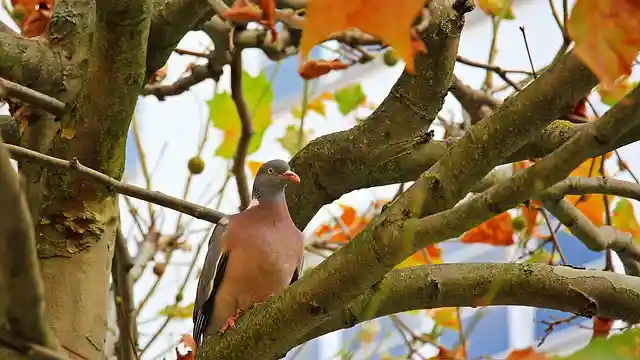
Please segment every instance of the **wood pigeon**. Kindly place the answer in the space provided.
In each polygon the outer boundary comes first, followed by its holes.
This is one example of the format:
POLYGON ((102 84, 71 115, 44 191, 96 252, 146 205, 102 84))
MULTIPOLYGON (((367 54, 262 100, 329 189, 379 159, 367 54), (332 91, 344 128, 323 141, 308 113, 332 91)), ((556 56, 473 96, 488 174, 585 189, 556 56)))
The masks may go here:
POLYGON ((193 314, 193 337, 199 347, 206 335, 218 329, 222 334, 229 327, 235 328, 235 322, 242 312, 266 300, 298 279, 303 265, 303 236, 290 217, 286 202, 284 189, 290 183, 300 183, 300 177, 291 170, 287 162, 280 160, 272 160, 263 164, 257 172, 252 191, 252 200, 250 206, 242 212, 223 218, 215 227, 209 240, 208 249, 198 284, 193 314))

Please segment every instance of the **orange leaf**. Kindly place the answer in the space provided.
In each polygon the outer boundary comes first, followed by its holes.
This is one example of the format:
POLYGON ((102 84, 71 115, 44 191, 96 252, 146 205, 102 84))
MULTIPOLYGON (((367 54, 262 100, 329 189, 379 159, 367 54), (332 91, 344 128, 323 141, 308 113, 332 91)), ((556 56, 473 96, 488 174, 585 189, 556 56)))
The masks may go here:
POLYGON ((177 360, 194 360, 197 347, 195 341, 192 336, 188 334, 181 335, 180 341, 178 345, 175 349, 177 360))
POLYGON ((300 48, 301 58, 306 59, 313 46, 326 40, 332 34, 355 28, 379 38, 382 42, 391 45, 396 53, 405 60, 407 72, 414 72, 414 46, 412 42, 411 29, 415 20, 428 0, 353 0, 349 1, 337 0, 309 0, 308 2, 300 48))
POLYGON ((568 24, 568 31, 575 44, 574 48, 577 55, 594 74, 605 84, 612 84, 622 76, 627 76, 631 74, 631 67, 640 49, 640 3, 636 0, 577 0, 574 6, 568 24))
POLYGON ((507 211, 481 224, 463 234, 460 239, 462 243, 482 243, 499 246, 508 246, 514 244, 514 233, 511 216, 507 211))
POLYGON ((531 347, 529 347, 524 349, 514 350, 511 352, 505 360, 547 360, 549 359, 546 355, 535 352, 535 350, 531 347))
POLYGON ((536 225, 537 216, 542 205, 541 201, 533 200, 528 207, 524 205, 522 209, 522 214, 525 220, 526 224, 526 230, 525 234, 530 237, 535 229, 536 225))
POLYGON ((28 1, 20 4, 24 6, 25 14, 24 21, 21 25, 22 35, 29 38, 41 35, 44 31, 51 17, 53 4, 53 1, 39 2, 28 1))
POLYGON ((593 332, 592 339, 602 337, 607 337, 614 323, 614 319, 605 317, 595 316, 593 319, 593 332))
POLYGON ((257 22, 261 21, 263 17, 263 13, 261 9, 252 4, 248 4, 244 6, 236 6, 236 4, 240 2, 238 0, 231 9, 226 11, 224 15, 227 19, 235 21, 257 22))
POLYGON ((333 70, 341 70, 345 69, 349 67, 349 65, 341 62, 336 59, 331 61, 321 60, 314 60, 303 62, 300 64, 298 71, 301 77, 307 80, 319 77, 328 73, 333 70))
POLYGON ((275 28, 276 22, 276 16, 275 12, 276 8, 276 0, 259 0, 259 7, 262 9, 264 21, 261 22, 263 25, 270 29, 272 37, 273 37, 272 41, 277 41, 277 33, 275 28))
POLYGON ((397 269, 402 268, 414 266, 418 266, 428 264, 440 264, 444 262, 441 257, 442 249, 437 246, 437 244, 433 244, 426 246, 428 247, 419 250, 415 253, 396 266, 397 269))
MULTIPOLYGON (((577 203, 576 207, 580 210, 598 227, 604 224, 604 213, 605 211, 603 195, 592 194, 588 194, 583 196, 575 195, 569 195, 565 197, 573 204, 577 203)), ((595 177, 600 175, 600 169, 602 158, 602 156, 590 159, 584 162, 571 172, 570 176, 591 177, 595 177)), ((605 158, 609 158, 612 154, 610 153, 605 154, 605 158)))
POLYGON ((259 170, 260 166, 262 166, 263 162, 248 160, 247 163, 247 165, 253 176, 255 178, 256 175, 258 170, 259 170))

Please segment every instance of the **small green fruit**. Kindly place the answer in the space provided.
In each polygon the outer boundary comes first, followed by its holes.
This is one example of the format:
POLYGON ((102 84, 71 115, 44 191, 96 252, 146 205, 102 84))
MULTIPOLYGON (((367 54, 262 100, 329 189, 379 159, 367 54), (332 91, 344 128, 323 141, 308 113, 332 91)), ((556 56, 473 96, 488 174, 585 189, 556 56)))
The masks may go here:
POLYGON ((384 64, 390 67, 394 66, 398 63, 398 58, 395 53, 392 49, 390 49, 385 52, 383 56, 384 64))
POLYGON ((193 174, 199 174, 203 172, 205 165, 205 164, 201 157, 195 156, 191 158, 190 158, 188 162, 188 167, 189 171, 193 174))
POLYGON ((519 231, 525 229, 526 225, 525 221, 522 217, 518 216, 512 220, 512 226, 514 230, 519 231))

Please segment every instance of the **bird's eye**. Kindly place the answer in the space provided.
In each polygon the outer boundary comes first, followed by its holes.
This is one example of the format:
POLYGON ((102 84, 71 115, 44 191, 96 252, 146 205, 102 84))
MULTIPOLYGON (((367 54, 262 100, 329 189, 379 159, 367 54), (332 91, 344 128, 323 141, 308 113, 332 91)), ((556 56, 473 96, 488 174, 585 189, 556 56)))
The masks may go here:
POLYGON ((272 168, 269 168, 268 171, 269 174, 273 174, 273 172, 274 172, 272 168))

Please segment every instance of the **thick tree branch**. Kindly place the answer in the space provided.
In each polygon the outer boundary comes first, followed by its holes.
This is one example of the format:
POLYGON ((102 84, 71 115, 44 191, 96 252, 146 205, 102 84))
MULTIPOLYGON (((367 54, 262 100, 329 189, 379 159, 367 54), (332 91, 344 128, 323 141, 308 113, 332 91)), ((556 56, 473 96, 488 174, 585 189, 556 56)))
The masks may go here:
POLYGON ((214 223, 216 223, 226 214, 201 206, 155 191, 150 191, 137 186, 124 183, 105 175, 79 163, 76 159, 69 161, 56 158, 23 148, 14 145, 4 144, 4 148, 8 150, 13 158, 23 160, 36 162, 48 167, 55 169, 70 169, 75 171, 81 176, 94 181, 105 186, 118 193, 169 208, 191 216, 214 223))
POLYGON ((373 318, 411 310, 462 306, 475 307, 481 304, 530 306, 564 311, 588 317, 601 316, 624 320, 632 324, 640 321, 640 309, 637 305, 640 300, 640 279, 620 274, 604 271, 581 270, 563 266, 551 266, 543 264, 509 264, 482 263, 478 264, 453 264, 427 265, 392 271, 342 310, 332 314, 330 319, 298 341, 302 343, 330 332, 350 327, 373 318), (379 304, 373 313, 367 313, 373 300, 379 304))
POLYGON ((51 94, 55 88, 61 84, 61 72, 58 58, 53 52, 47 43, 37 38, 33 39, 27 39, 17 34, 12 29, 0 29, 0 41, 2 52, 0 55, 0 77, 46 94, 51 94))
POLYGON ((241 124, 241 134, 236 149, 233 161, 232 171, 236 180, 240 201, 240 210, 244 210, 248 207, 251 200, 251 192, 249 188, 245 167, 246 158, 253 134, 252 116, 248 105, 244 97, 242 77, 243 76, 241 51, 237 50, 234 55, 231 64, 231 92, 241 124))
POLYGON ((11 330, 16 336, 28 342, 46 347, 53 350, 57 349, 56 341, 46 324, 44 310, 44 289, 40 278, 33 224, 29 212, 17 175, 11 164, 8 151, 3 146, 0 150, 0 207, 7 210, 0 218, 0 280, 0 286, 4 287, 0 293, 0 302, 3 306, 0 319, 5 319, 11 330))

